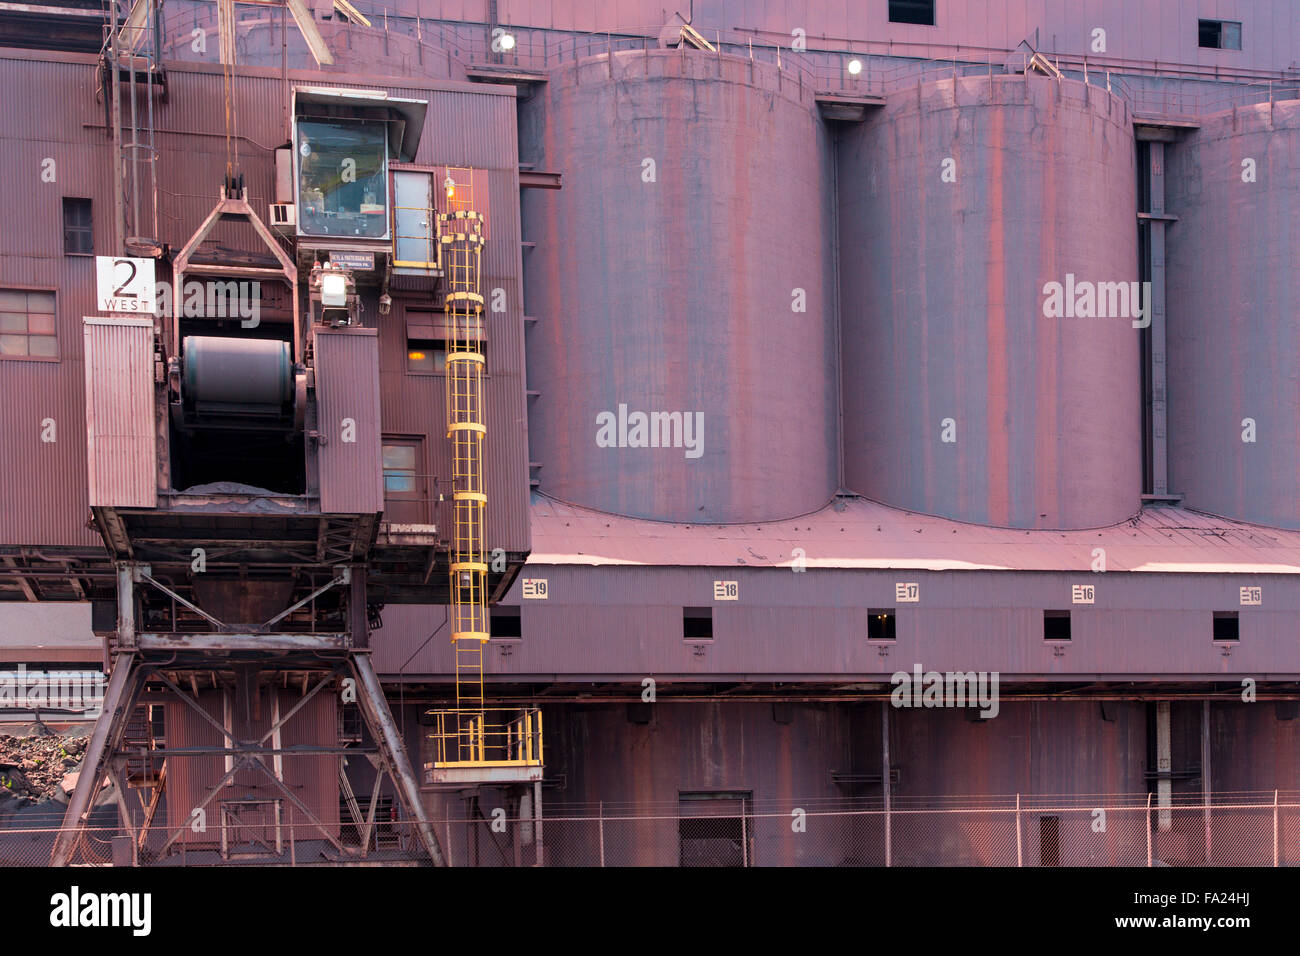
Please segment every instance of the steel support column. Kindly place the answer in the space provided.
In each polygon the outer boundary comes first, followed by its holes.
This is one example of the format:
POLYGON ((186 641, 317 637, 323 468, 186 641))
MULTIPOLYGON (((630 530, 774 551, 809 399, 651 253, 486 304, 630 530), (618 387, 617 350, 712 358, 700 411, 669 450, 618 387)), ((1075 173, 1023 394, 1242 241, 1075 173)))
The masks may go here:
POLYGON ((357 680, 358 702, 373 738, 379 746, 381 757, 394 783, 398 796, 409 818, 415 822, 417 835, 435 865, 446 865, 437 836, 424 811, 418 782, 408 758, 399 731, 393 719, 368 653, 364 652, 351 654, 350 661, 357 680))
POLYGON ((91 809, 94 797, 109 768, 111 758, 118 748, 142 683, 133 653, 124 651, 114 655, 111 674, 104 694, 103 709, 89 741, 78 781, 64 816, 63 825, 56 837, 51 855, 51 866, 67 866, 71 861, 72 853, 91 809))

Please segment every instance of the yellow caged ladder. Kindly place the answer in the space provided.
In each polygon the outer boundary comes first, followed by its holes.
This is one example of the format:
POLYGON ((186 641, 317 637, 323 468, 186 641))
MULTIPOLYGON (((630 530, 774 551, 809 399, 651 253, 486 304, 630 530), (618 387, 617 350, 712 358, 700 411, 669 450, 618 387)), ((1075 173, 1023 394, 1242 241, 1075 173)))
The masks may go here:
POLYGON ((473 209, 472 178, 468 171, 447 170, 450 184, 460 171, 464 185, 448 185, 447 212, 439 214, 445 282, 447 435, 452 444, 453 539, 450 567, 452 606, 452 640, 455 647, 458 761, 479 760, 484 719, 483 649, 490 636, 487 603, 487 553, 484 541, 486 495, 483 480, 483 441, 486 431, 482 403, 483 347, 483 296, 479 291, 484 219, 473 209))
POLYGON ((434 755, 430 768, 434 782, 523 782, 540 780, 543 765, 542 716, 539 708, 484 708, 484 647, 491 637, 488 610, 488 549, 485 542, 486 489, 484 482, 483 446, 486 429, 483 402, 485 315, 480 280, 484 240, 484 216, 473 208, 473 170, 447 168, 446 211, 438 214, 439 239, 445 287, 447 437, 452 451, 452 501, 450 575, 452 634, 455 658, 456 710, 432 710, 434 755))

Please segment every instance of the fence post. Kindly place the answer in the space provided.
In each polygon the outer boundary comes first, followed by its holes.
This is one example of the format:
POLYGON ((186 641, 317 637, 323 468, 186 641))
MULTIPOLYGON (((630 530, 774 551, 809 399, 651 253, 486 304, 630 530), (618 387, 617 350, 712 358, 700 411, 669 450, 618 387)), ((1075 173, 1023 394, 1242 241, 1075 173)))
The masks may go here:
POLYGON ((1020 793, 1016 794, 1016 840, 1017 862, 1017 867, 1023 867, 1022 825, 1020 808, 1021 804, 1020 793))
POLYGON ((606 867, 605 858, 605 848, 603 818, 603 801, 601 801, 598 806, 599 851, 600 857, 600 868, 606 867))
POLYGON ((1279 819, 1278 792, 1275 788, 1273 811, 1273 865, 1275 868, 1279 866, 1279 819))
POLYGON ((1148 797, 1145 818, 1146 826, 1147 848, 1147 864, 1148 868, 1153 867, 1152 840, 1151 815, 1151 800, 1152 794, 1148 791, 1148 797))
POLYGON ((884 804, 884 836, 885 866, 889 868, 892 864, 892 836, 891 791, 890 726, 890 702, 884 701, 882 705, 882 788, 884 804))
POLYGON ((742 800, 741 812, 742 834, 742 859, 744 868, 750 865, 748 850, 748 838, 747 819, 744 804, 742 800))

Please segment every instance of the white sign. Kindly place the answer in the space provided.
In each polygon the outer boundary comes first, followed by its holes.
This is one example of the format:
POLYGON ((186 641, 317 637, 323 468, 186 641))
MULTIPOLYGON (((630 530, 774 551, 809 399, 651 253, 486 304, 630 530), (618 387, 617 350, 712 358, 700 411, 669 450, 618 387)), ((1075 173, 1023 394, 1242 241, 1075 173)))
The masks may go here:
POLYGON ((522 597, 526 599, 548 599, 548 583, 547 579, 522 579, 522 597))
POLYGON ((1246 586, 1239 589, 1240 601, 1240 605, 1245 606, 1258 606, 1262 605, 1262 587, 1256 586, 1246 586))
POLYGON ((155 307, 155 261, 148 258, 125 258, 98 256, 96 260, 97 282, 97 307, 100 312, 153 314, 155 307))
POLYGON ((731 601, 738 600, 738 582, 734 581, 713 581, 713 595, 715 601, 731 601))
POLYGON ((1095 600, 1095 585, 1072 585, 1072 604, 1094 604, 1095 600))
POLYGON ((895 597, 896 603, 919 603, 919 582, 897 582, 895 588, 895 597))

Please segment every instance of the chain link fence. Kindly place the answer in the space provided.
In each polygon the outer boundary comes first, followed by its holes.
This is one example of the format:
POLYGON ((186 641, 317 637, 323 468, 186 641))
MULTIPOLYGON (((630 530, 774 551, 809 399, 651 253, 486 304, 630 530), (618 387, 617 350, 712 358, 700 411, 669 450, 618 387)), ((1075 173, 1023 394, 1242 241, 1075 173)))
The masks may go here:
MULTIPOLYGON (((444 856, 452 866, 491 867, 528 866, 600 867, 607 866, 1300 866, 1300 792, 1217 795, 1209 804, 1170 797, 1164 806, 1156 795, 1099 798, 1011 796, 1006 798, 902 800, 889 807, 802 807, 651 813, 597 806, 576 812, 554 810, 540 818, 508 814, 504 808, 432 821, 444 856)), ((69 860, 76 866, 282 865, 416 865, 428 863, 413 823, 388 813, 367 823, 309 821, 288 805, 279 818, 217 815, 199 824, 131 830, 109 822, 111 807, 98 809, 95 823, 78 834, 69 860)), ((50 826, 0 826, 0 866, 48 866, 60 827, 50 826)))

